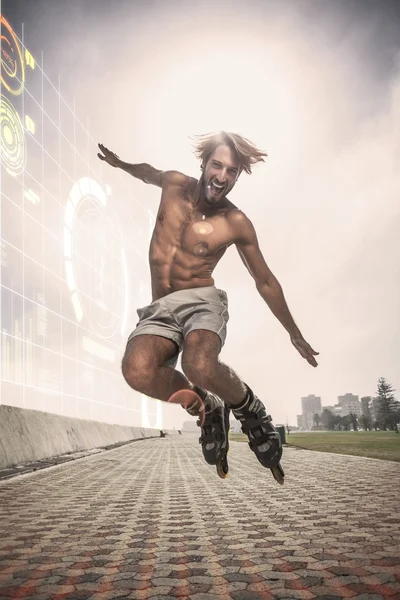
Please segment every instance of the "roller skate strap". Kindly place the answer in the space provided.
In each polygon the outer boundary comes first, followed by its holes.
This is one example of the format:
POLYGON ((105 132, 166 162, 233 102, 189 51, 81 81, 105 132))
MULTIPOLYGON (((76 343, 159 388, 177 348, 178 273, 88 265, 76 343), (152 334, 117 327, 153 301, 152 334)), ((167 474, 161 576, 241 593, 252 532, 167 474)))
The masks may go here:
POLYGON ((244 424, 243 423, 242 429, 243 433, 247 434, 249 438, 249 443, 251 447, 256 447, 262 445, 266 443, 278 442, 279 448, 281 445, 281 439, 279 433, 276 431, 269 431, 271 432, 262 431, 261 435, 255 436, 253 432, 257 428, 262 430, 263 424, 265 427, 265 421, 259 420, 250 420, 244 424), (249 436, 249 432, 252 433, 251 437, 249 436))
POLYGON ((250 448, 254 448, 260 446, 267 443, 270 444, 276 440, 276 442, 277 440, 280 448, 281 444, 281 441, 279 435, 271 434, 264 434, 260 436, 255 438, 251 438, 249 441, 250 448))
MULTIPOLYGON (((266 421, 265 419, 259 419, 249 418, 251 419, 246 419, 242 424, 242 431, 247 434, 249 433, 247 432, 259 427, 264 429, 267 424, 271 427, 270 423, 270 419, 266 421)), ((267 434, 273 436, 278 433, 276 431, 273 431, 269 432, 264 432, 267 434)))
POLYGON ((209 434, 205 434, 200 436, 199 441, 199 443, 211 443, 214 441, 214 437, 211 433, 209 434))
POLYGON ((223 441, 225 437, 225 435, 223 431, 216 431, 213 435, 211 434, 205 434, 200 437, 200 442, 210 443, 214 441, 223 441))

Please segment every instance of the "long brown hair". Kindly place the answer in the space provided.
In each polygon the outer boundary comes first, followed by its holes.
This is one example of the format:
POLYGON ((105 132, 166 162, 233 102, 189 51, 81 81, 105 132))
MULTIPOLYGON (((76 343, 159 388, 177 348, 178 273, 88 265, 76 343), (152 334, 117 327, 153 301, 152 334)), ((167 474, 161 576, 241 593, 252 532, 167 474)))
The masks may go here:
POLYGON ((249 140, 238 134, 222 131, 218 133, 212 133, 192 136, 197 140, 194 147, 194 154, 201 162, 203 168, 206 165, 207 161, 218 145, 223 144, 227 145, 236 155, 240 164, 240 171, 244 170, 246 173, 251 174, 251 166, 259 162, 264 162, 264 157, 268 155, 259 149, 249 140))

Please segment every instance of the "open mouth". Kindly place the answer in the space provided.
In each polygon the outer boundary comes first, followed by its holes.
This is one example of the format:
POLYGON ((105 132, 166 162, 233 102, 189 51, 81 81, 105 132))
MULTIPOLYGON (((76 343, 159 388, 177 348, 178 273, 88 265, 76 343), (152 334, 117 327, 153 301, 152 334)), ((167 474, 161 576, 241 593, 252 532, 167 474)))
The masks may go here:
POLYGON ((208 186, 210 190, 214 195, 218 195, 222 193, 224 189, 224 187, 226 186, 217 184, 214 182, 210 182, 209 186, 208 186))

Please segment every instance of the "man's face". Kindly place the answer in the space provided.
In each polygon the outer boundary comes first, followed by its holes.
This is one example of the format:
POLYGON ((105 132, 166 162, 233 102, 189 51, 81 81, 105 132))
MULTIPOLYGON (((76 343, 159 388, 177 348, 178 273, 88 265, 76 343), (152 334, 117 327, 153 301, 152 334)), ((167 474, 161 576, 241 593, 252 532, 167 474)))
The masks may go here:
POLYGON ((223 199, 233 188, 239 176, 240 172, 239 162, 232 151, 229 146, 223 145, 219 145, 214 151, 209 158, 203 172, 203 188, 205 200, 211 204, 215 204, 223 199))

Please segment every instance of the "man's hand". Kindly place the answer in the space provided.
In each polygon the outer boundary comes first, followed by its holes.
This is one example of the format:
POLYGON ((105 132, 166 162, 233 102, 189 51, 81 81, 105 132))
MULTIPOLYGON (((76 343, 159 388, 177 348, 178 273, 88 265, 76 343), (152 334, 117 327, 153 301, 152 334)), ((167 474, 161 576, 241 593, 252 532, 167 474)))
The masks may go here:
POLYGON ((114 167, 120 167, 123 163, 119 157, 114 153, 108 149, 102 144, 99 143, 98 146, 101 151, 103 154, 98 153, 97 155, 101 160, 105 161, 109 164, 114 167))
POLYGON ((294 346, 298 351, 303 358, 305 358, 310 365, 315 367, 319 366, 314 356, 319 354, 319 352, 314 351, 311 347, 305 340, 303 337, 297 337, 291 336, 291 341, 294 346))

